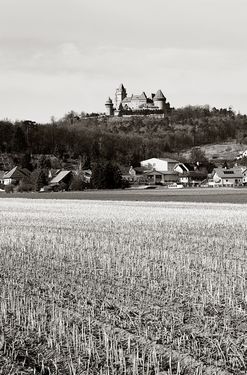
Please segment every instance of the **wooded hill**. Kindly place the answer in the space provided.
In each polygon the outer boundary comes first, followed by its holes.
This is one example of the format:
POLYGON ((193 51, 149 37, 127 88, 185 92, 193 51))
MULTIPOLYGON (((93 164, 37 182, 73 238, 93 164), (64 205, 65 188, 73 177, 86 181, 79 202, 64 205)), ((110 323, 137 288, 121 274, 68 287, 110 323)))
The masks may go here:
POLYGON ((0 152, 10 154, 21 153, 54 155, 60 159, 73 158, 81 158, 89 163, 98 159, 110 160, 123 165, 137 165, 139 161, 151 157, 159 157, 173 153, 177 153, 198 146, 218 142, 223 142, 234 139, 241 143, 247 143, 247 116, 235 113, 232 109, 211 109, 207 106, 190 106, 183 108, 173 109, 171 113, 162 119, 147 117, 111 118, 96 115, 79 115, 72 111, 59 120, 44 124, 38 124, 29 120, 13 122, 6 120, 0 121, 0 152))

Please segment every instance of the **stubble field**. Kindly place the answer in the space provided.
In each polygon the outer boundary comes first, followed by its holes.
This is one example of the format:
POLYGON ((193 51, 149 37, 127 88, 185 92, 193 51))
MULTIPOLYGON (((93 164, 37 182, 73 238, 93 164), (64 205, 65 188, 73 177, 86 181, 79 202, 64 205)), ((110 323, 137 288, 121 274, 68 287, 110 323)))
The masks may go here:
POLYGON ((129 374, 156 375, 247 374, 247 293, 246 289, 247 271, 247 205, 155 202, 104 202, 96 201, 0 199, 0 374, 129 374))

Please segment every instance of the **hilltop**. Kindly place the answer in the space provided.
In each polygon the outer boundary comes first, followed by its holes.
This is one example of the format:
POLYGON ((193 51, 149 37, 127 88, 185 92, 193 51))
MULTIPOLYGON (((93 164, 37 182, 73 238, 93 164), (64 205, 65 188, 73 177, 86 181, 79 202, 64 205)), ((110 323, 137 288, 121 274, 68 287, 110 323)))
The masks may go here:
POLYGON ((13 123, 6 120, 0 122, 0 153, 11 155, 29 154, 54 155, 61 163, 70 160, 82 160, 88 167, 92 161, 101 159, 114 161, 121 165, 137 165, 139 161, 154 156, 159 157, 167 155, 177 155, 188 157, 191 149, 198 146, 205 151, 207 157, 212 160, 219 159, 234 159, 239 151, 244 149, 247 142, 247 115, 236 114, 232 109, 211 109, 207 106, 189 106, 184 108, 174 109, 162 118, 143 116, 121 117, 123 118, 102 116, 96 114, 86 115, 79 115, 72 111, 65 115, 62 119, 41 125, 29 120, 21 121, 13 123))

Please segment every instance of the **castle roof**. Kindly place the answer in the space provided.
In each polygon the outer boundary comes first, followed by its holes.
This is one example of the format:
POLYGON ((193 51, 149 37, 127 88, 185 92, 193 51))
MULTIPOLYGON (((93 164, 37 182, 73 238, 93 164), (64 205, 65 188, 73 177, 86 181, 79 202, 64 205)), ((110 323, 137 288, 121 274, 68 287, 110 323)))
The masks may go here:
POLYGON ((125 97, 122 101, 122 103, 127 103, 131 102, 132 98, 133 97, 125 97))
POLYGON ((139 97, 139 99, 145 99, 146 101, 147 97, 144 91, 139 97))
POLYGON ((123 103, 125 100, 125 102, 133 100, 143 100, 147 101, 147 97, 144 91, 141 95, 133 95, 132 93, 131 97, 127 97, 123 99, 123 103))
POLYGON ((154 95, 154 100, 166 100, 165 96, 164 95, 161 90, 158 90, 155 96, 154 95))
POLYGON ((106 102, 105 104, 108 105, 106 104, 110 105, 113 104, 112 99, 109 97, 106 102))
POLYGON ((122 83, 121 83, 119 87, 119 90, 125 90, 125 89, 122 83))

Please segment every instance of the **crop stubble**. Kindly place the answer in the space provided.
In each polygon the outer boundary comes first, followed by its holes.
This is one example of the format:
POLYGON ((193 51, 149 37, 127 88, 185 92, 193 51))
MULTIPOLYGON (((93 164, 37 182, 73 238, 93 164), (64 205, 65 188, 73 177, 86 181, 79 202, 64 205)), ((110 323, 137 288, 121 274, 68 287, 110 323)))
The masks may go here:
POLYGON ((245 374, 247 365, 247 329, 246 260, 247 211, 245 206, 225 204, 122 202, 26 200, 2 199, 0 203, 0 233, 1 237, 0 278, 0 373, 5 374, 211 374, 245 374))

